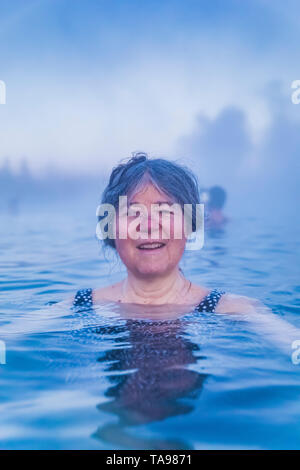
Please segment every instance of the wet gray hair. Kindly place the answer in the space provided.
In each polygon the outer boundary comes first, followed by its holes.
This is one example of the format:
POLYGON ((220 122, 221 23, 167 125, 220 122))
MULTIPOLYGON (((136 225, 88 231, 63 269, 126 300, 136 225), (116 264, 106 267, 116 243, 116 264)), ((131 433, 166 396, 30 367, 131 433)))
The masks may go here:
MULTIPOLYGON (((150 158, 145 152, 134 152, 131 158, 114 167, 110 176, 109 182, 102 195, 101 204, 112 204, 117 211, 119 204, 119 196, 129 196, 141 187, 147 182, 151 182, 157 189, 165 193, 170 197, 184 209, 184 204, 192 204, 192 230, 195 231, 196 223, 196 204, 200 203, 199 191, 197 178, 190 169, 181 164, 161 158, 150 158)), ((108 237, 103 240, 105 244, 115 248, 115 240, 108 237)), ((98 221, 102 219, 102 217, 98 217, 98 221)))

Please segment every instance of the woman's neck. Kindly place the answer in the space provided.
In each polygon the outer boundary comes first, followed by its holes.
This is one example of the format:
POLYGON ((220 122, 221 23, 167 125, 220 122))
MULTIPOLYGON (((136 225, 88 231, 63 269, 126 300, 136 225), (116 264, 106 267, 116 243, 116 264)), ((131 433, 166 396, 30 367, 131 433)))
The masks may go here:
POLYGON ((133 273, 128 272, 128 276, 123 282, 122 289, 123 293, 122 298, 122 302, 148 304, 155 304, 176 303, 180 294, 185 294, 190 283, 180 272, 178 268, 164 276, 165 277, 145 278, 136 277, 133 273))

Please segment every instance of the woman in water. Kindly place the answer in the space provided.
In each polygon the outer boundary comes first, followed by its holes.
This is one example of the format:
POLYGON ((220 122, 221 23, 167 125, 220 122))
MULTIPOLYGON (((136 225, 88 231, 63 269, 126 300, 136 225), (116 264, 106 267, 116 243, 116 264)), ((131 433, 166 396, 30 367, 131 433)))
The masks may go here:
MULTIPOLYGON (((93 290, 91 288, 79 290, 70 301, 74 307, 90 307, 109 302, 121 307, 122 315, 128 318, 143 317, 159 320, 170 320, 178 318, 184 312, 199 311, 226 314, 240 314, 239 319, 243 318, 255 326, 255 330, 262 330, 270 340, 283 348, 284 352, 292 352, 292 341, 300 339, 299 330, 274 314, 258 300, 244 296, 232 294, 192 283, 178 266, 186 247, 188 235, 197 229, 197 221, 195 208, 200 202, 199 191, 196 177, 191 170, 177 163, 159 158, 150 158, 144 153, 136 153, 130 160, 115 167, 112 172, 108 184, 103 193, 102 203, 114 208, 115 212, 109 220, 110 232, 115 235, 104 238, 104 243, 116 250, 127 270, 127 276, 120 282, 93 290), (189 204, 193 209, 190 213, 190 231, 186 234, 184 217, 179 217, 178 211, 171 212, 174 203, 184 212, 185 204, 189 204), (163 215, 169 215, 169 233, 163 221, 163 215), (119 207, 120 196, 126 196, 126 207, 119 207), (154 204, 158 209, 158 216, 152 217, 151 208, 154 204), (178 235, 178 219, 181 223, 181 236, 178 235)), ((99 220, 103 219, 103 213, 99 220)))
MULTIPOLYGON (((116 250, 127 270, 127 277, 118 283, 97 289, 89 289, 78 291, 75 298, 75 305, 92 305, 107 301, 127 304, 164 305, 174 304, 194 309, 219 313, 250 312, 255 311, 259 304, 256 300, 223 292, 216 289, 211 290, 204 286, 194 284, 182 273, 179 264, 185 249, 187 239, 182 222, 182 236, 174 237, 177 214, 171 213, 171 207, 175 202, 183 211, 185 203, 194 207, 201 202, 196 178, 190 170, 179 164, 162 159, 150 159, 145 153, 137 153, 129 161, 120 164, 113 169, 108 184, 103 193, 102 204, 109 204, 115 208, 117 217, 109 222, 115 225, 115 238, 107 237, 103 242, 116 250), (140 213, 146 208, 147 220, 139 225, 134 237, 130 232, 130 226, 137 216, 127 215, 127 233, 121 237, 119 232, 124 231, 123 219, 119 205, 120 196, 127 197, 127 208, 140 213), (170 228, 169 236, 165 237, 162 214, 169 214, 170 228), (152 216, 151 207, 155 203, 159 213, 158 219, 152 216)), ((195 209, 191 216, 192 228, 195 228, 195 209)))

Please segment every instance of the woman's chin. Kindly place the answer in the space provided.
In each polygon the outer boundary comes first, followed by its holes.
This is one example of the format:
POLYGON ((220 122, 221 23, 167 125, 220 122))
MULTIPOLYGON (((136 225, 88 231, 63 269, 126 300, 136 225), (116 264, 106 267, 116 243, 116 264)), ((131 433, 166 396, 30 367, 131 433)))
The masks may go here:
POLYGON ((158 276, 163 275, 166 271, 166 266, 151 266, 147 265, 149 266, 139 266, 138 265, 137 270, 140 276, 153 276, 157 275, 158 276))

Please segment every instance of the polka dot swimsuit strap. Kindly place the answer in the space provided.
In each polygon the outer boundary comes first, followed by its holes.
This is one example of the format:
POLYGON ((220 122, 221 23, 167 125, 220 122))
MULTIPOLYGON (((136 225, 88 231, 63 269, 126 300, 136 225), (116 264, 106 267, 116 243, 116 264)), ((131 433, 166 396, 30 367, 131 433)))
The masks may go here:
POLYGON ((87 307, 91 307, 93 303, 92 294, 92 288, 87 288, 89 289, 84 289, 78 290, 75 296, 73 306, 75 307, 82 306, 87 307))
MULTIPOLYGON (((218 302, 221 297, 224 293, 224 291, 219 291, 216 289, 214 289, 202 300, 196 308, 197 311, 202 312, 202 311, 209 312, 214 312, 218 302)), ((93 305, 92 292, 92 288, 87 288, 89 289, 84 289, 78 290, 75 296, 73 306, 76 307, 90 307, 93 305)))
POLYGON ((221 297, 225 292, 224 291, 220 291, 216 289, 213 289, 199 304, 196 308, 197 311, 202 312, 202 311, 207 312, 214 312, 219 300, 221 297))

